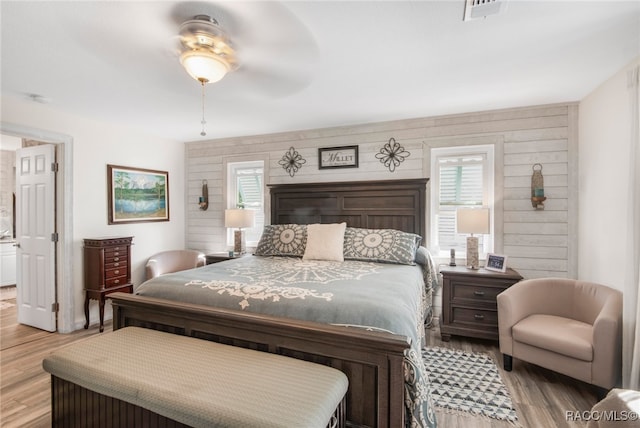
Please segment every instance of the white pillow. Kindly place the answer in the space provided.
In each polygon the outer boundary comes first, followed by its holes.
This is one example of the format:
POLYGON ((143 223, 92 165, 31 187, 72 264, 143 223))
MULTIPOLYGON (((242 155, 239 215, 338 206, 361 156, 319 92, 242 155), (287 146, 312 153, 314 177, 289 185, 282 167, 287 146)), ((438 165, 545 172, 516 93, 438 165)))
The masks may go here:
POLYGON ((346 223, 339 224, 313 224, 307 225, 307 241, 305 251, 303 256, 303 260, 323 260, 344 261, 343 250, 343 246, 346 223))

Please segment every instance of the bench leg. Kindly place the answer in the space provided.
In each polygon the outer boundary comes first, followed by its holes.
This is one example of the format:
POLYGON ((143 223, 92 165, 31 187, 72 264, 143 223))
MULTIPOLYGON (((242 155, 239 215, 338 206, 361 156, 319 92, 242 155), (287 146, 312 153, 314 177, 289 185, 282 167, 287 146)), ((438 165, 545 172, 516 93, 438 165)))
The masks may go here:
POLYGON ((85 295, 84 308, 86 323, 85 321, 84 329, 88 329, 89 325, 89 303, 90 301, 89 296, 87 292, 85 292, 85 295))
POLYGON ((104 317, 105 297, 101 294, 99 301, 99 321, 100 323, 99 328, 99 332, 103 332, 104 330, 104 317))

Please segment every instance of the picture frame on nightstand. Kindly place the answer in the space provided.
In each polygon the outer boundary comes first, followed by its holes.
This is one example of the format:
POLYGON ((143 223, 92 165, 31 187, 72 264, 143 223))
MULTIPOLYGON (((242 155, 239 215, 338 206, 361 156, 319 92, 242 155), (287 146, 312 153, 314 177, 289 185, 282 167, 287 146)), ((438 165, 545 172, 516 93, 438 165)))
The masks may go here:
POLYGON ((498 254, 488 253, 486 259, 485 265, 484 269, 492 271, 501 272, 503 273, 506 272, 507 266, 507 256, 498 254))

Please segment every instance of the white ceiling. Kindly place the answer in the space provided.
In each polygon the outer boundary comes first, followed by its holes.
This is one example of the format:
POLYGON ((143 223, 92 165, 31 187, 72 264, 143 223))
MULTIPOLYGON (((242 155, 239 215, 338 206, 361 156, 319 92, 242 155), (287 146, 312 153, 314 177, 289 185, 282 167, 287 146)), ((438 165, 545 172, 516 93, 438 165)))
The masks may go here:
POLYGON ((464 0, 432 1, 313 1, 309 2, 167 1, 0 1, 1 26, 1 96, 28 97, 30 93, 44 97, 51 107, 83 116, 133 127, 162 137, 185 141, 335 126, 580 100, 640 54, 640 1, 535 1, 509 0, 503 14, 463 23, 464 0), (229 33, 242 61, 239 69, 206 89, 207 137, 200 137, 201 86, 183 70, 174 51, 179 24, 199 12, 213 15, 229 33))

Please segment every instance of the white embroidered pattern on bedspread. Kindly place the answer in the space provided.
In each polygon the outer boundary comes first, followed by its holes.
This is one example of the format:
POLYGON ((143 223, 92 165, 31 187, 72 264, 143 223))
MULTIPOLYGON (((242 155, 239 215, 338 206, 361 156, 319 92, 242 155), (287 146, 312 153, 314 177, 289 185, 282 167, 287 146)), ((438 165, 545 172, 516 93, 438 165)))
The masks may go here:
POLYGON ((304 261, 300 259, 286 258, 276 258, 260 266, 235 266, 227 268, 231 277, 242 277, 244 282, 229 280, 191 280, 184 286, 197 286, 215 291, 219 293, 243 298, 238 304, 244 309, 250 306, 249 299, 275 302, 279 302, 281 298, 288 299, 295 299, 316 298, 331 301, 333 294, 328 292, 321 293, 317 290, 285 285, 290 284, 308 283, 327 284, 335 281, 360 279, 364 276, 375 273, 378 269, 375 263, 363 262, 352 262, 348 264, 337 263, 329 261, 304 261))
POLYGON ((379 270, 379 266, 371 262, 362 262, 338 263, 333 261, 311 260, 304 260, 297 258, 271 258, 269 262, 256 267, 255 265, 233 265, 228 268, 230 275, 243 277, 251 281, 268 281, 272 283, 288 284, 299 283, 312 283, 327 284, 334 281, 347 280, 358 280, 364 276, 375 273, 379 270))
POLYGON ((200 286, 217 292, 221 294, 226 293, 232 296, 243 297, 239 304, 243 310, 250 305, 248 299, 266 300, 271 299, 272 302, 279 302, 280 298, 293 299, 304 299, 308 297, 323 299, 330 302, 333 295, 332 293, 319 293, 315 290, 306 289, 295 287, 274 286, 267 282, 257 282, 249 284, 232 281, 209 281, 193 280, 184 285, 187 286, 200 286))

